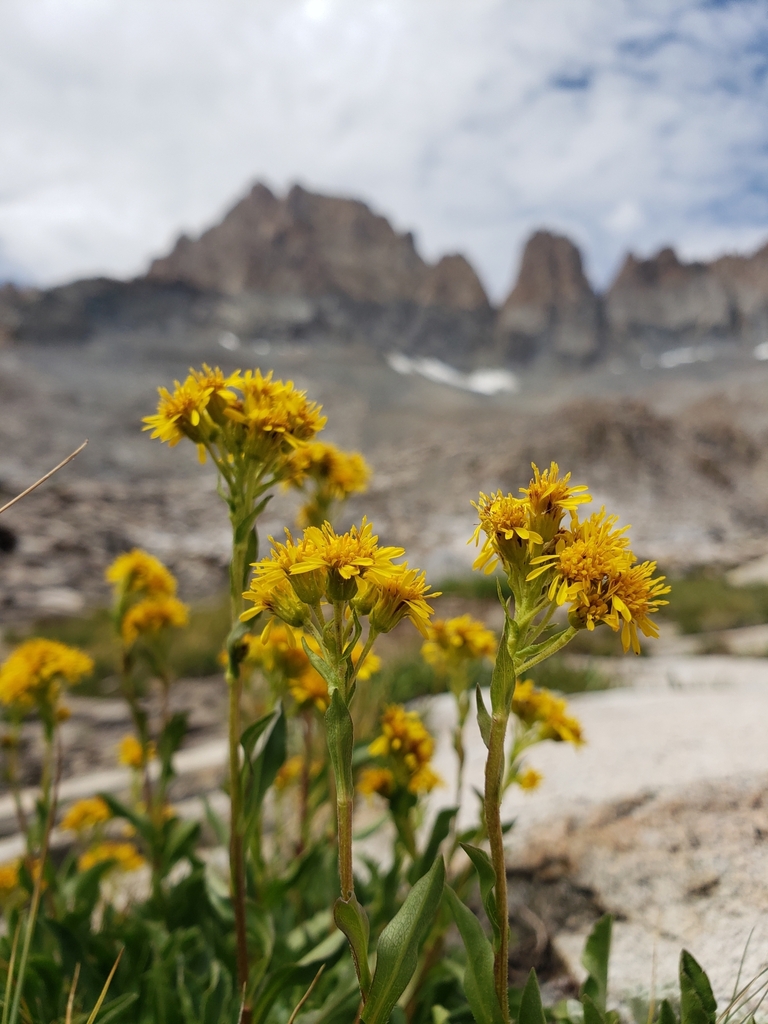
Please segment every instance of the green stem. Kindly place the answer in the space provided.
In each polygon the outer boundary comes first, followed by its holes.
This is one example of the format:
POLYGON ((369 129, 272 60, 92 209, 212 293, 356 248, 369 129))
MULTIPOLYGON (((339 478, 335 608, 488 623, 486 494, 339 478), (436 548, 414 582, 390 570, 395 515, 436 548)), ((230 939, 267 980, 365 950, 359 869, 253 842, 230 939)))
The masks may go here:
POLYGON ((352 830, 353 802, 351 795, 342 793, 337 784, 337 821, 339 856, 339 874, 341 898, 347 903, 354 894, 354 885, 352 851, 352 830))
POLYGON ((500 933, 499 944, 494 956, 494 975, 496 991, 504 1022, 509 1021, 508 988, 508 955, 509 933, 506 870, 501 819, 501 800, 503 775, 505 759, 504 747, 509 711, 495 712, 492 719, 485 776, 485 817, 492 864, 495 872, 495 897, 500 933))
POLYGON ((569 627, 551 640, 553 641, 532 657, 519 664, 515 663, 516 675, 518 679, 531 668, 550 657, 566 646, 579 631, 573 627, 569 627))
MULTIPOLYGON (((237 970, 239 988, 244 991, 247 986, 249 973, 249 962, 246 923, 246 896, 243 815, 239 747, 241 731, 240 718, 242 683, 239 666, 233 666, 231 659, 226 674, 229 697, 228 720, 229 773, 231 812, 230 837, 230 872, 235 921, 237 970)), ((233 546, 230 574, 231 619, 233 628, 238 625, 240 614, 244 606, 242 594, 246 567, 247 539, 233 546)), ((250 1019, 250 1009, 245 1006, 243 1020, 250 1019)))

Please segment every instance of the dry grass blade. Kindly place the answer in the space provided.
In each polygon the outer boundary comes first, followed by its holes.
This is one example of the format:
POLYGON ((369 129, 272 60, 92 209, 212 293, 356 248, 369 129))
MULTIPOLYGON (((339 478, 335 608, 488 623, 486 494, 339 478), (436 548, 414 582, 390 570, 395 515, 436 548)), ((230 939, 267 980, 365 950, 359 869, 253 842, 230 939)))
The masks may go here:
POLYGON ((292 1013, 287 1023, 288 1024, 294 1024, 294 1023, 299 1012, 310 996, 321 976, 324 970, 326 965, 322 964, 304 995, 299 1002, 292 1013))
POLYGON ((66 1010, 65 1024, 72 1024, 72 1018, 75 994, 80 972, 80 963, 77 963, 74 973, 69 995, 66 1010))
POLYGON ((38 487, 76 457, 88 444, 88 439, 60 463, 30 486, 23 491, 10 501, 0 508, 0 514, 8 509, 38 487))
POLYGON ((96 1004, 87 1020, 87 1024, 93 1024, 98 1013, 105 999, 112 980, 116 971, 124 951, 124 949, 121 949, 107 979, 96 1004))

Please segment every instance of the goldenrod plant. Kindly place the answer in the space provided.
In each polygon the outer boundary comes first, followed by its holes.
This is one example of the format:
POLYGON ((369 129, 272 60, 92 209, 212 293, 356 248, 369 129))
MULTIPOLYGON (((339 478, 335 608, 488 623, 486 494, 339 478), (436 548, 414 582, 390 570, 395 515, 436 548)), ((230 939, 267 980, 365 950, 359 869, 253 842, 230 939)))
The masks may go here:
MULTIPOLYGON (((96 793, 64 808, 58 826, 65 845, 54 859, 47 855, 57 809, 55 765, 65 690, 91 672, 87 654, 37 638, 20 645, 0 668, 6 779, 15 794, 26 856, 0 866, 0 904, 6 928, 0 946, 5 985, 0 1023, 109 1020, 119 1024, 446 1024, 544 1024, 544 1013, 534 974, 522 992, 508 989, 509 944, 502 797, 511 785, 533 794, 542 777, 529 762, 530 749, 542 742, 583 743, 582 729, 562 698, 530 681, 528 671, 562 649, 582 630, 609 629, 619 633, 625 650, 639 651, 639 637, 657 635, 653 619, 669 590, 651 562, 638 563, 617 520, 603 510, 581 517, 590 495, 552 464, 514 494, 479 495, 476 569, 504 574, 502 636, 468 615, 437 620, 432 613, 438 594, 398 547, 380 541, 367 518, 343 531, 329 520, 348 496, 364 491, 370 473, 362 457, 316 439, 325 422, 321 409, 293 386, 253 369, 226 374, 204 366, 161 394, 158 411, 145 421, 153 437, 173 446, 187 439, 215 466, 232 529, 229 599, 232 628, 224 651, 228 699, 228 817, 206 807, 205 829, 173 808, 174 759, 187 731, 168 661, 169 639, 189 616, 170 570, 147 551, 125 551, 108 569, 121 692, 131 713, 132 730, 119 741, 118 757, 131 779, 122 798, 96 793), (422 636, 422 655, 457 704, 456 777, 442 780, 435 768, 428 703, 418 711, 386 698, 380 637, 413 626, 422 636), (489 695, 475 688, 478 728, 487 753, 479 813, 470 827, 458 824, 472 688, 484 663, 493 664, 489 695), (22 798, 19 749, 21 721, 34 713, 42 725, 45 751, 38 814, 31 822, 22 798), (274 539, 260 558, 256 525, 267 503, 280 485, 302 492, 301 532, 274 539), (431 795, 458 779, 457 802, 433 815, 431 795), (229 871, 219 874, 216 845, 229 851, 229 871), (488 932, 472 910, 475 889, 484 908, 488 932), (463 947, 450 934, 455 921, 463 947)), ((601 920, 587 943, 584 962, 589 974, 576 1015, 571 1002, 554 1008, 554 1017, 570 1024, 616 1024, 606 1004, 610 919, 601 920)), ((704 974, 686 953, 681 971, 681 1024, 716 1024, 704 974)), ((659 1024, 677 1024, 671 1008, 663 1004, 659 1024)))

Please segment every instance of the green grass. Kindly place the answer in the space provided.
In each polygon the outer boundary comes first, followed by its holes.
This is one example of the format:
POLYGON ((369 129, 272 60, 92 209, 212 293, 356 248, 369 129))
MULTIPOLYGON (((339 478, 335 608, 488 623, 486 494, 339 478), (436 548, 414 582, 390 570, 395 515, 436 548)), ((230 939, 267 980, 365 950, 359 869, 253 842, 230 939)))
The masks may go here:
POLYGON ((676 623, 683 634, 691 634, 718 631, 768 622, 768 585, 756 585, 737 587, 730 584, 720 570, 705 567, 696 569, 683 576, 669 579, 672 590, 668 598, 670 604, 660 611, 659 616, 676 623))

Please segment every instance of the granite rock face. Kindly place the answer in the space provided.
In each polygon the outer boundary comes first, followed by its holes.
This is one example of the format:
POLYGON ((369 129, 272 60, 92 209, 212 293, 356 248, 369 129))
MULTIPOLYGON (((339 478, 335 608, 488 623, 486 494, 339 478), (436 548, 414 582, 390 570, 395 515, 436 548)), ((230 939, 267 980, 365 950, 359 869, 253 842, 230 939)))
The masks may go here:
POLYGON ((417 253, 411 233, 398 234, 384 217, 376 215, 360 201, 314 194, 295 185, 284 198, 278 198, 265 186, 259 183, 220 222, 195 241, 183 235, 168 256, 154 261, 148 273, 149 280, 187 284, 202 290, 238 295, 248 291, 305 296, 342 295, 356 301, 383 304, 402 301, 466 310, 487 309, 488 300, 476 273, 462 256, 446 256, 435 266, 428 265, 417 253))
POLYGON ((768 323, 768 245, 751 256, 726 255, 711 262, 682 263, 674 250, 668 246, 646 261, 629 254, 605 297, 606 316, 613 344, 620 348, 666 347, 682 340, 688 342, 705 339, 741 338, 761 340, 768 323))
POLYGON ((526 244, 518 277, 513 289, 499 311, 496 323, 496 338, 502 352, 510 359, 527 359, 546 351, 570 360, 584 361, 594 357, 601 347, 600 304, 584 273, 580 251, 568 238, 545 231, 537 231, 526 244))

